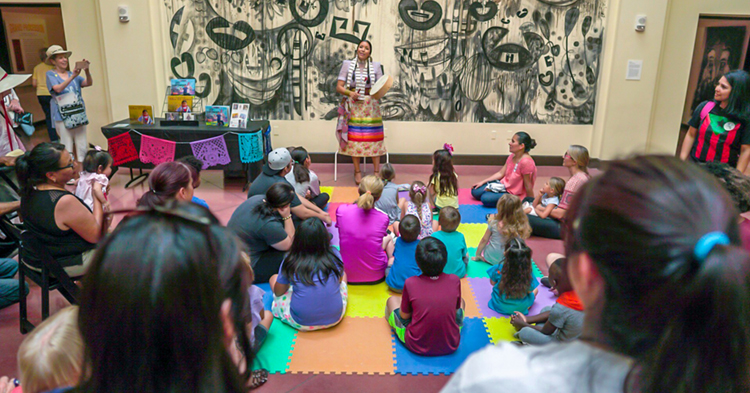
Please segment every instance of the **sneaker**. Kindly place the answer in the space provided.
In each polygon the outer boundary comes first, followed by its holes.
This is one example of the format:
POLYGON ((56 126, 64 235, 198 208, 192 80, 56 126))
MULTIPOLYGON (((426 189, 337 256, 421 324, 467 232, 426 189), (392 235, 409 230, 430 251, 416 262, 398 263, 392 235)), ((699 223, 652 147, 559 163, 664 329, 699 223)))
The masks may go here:
POLYGON ((543 277, 542 279, 541 277, 540 283, 544 286, 548 288, 551 288, 551 283, 550 285, 549 277, 543 277))

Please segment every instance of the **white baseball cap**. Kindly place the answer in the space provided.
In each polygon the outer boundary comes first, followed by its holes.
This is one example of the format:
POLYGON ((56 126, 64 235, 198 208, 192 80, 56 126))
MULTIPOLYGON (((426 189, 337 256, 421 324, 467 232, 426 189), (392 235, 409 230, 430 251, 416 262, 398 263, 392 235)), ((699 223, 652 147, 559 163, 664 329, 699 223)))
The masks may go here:
POLYGON ((279 148, 274 150, 268 154, 267 159, 268 165, 270 169, 277 171, 284 169, 291 162, 292 158, 287 148, 279 148))

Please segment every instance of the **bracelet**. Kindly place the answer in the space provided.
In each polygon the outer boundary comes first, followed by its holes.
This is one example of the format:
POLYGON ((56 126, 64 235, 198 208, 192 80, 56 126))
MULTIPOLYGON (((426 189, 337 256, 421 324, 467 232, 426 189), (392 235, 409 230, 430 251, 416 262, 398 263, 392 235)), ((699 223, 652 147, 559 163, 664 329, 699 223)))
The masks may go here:
POLYGON ((291 219, 289 218, 293 218, 292 217, 291 213, 290 215, 286 217, 282 217, 282 220, 285 221, 291 219))

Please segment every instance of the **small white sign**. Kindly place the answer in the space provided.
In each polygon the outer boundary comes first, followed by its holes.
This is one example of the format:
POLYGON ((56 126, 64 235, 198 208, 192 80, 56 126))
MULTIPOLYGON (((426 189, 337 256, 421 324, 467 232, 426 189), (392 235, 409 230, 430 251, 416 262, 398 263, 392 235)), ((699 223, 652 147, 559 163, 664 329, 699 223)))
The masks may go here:
POLYGON ((642 69, 643 65, 643 60, 628 60, 626 78, 626 80, 641 80, 642 69))

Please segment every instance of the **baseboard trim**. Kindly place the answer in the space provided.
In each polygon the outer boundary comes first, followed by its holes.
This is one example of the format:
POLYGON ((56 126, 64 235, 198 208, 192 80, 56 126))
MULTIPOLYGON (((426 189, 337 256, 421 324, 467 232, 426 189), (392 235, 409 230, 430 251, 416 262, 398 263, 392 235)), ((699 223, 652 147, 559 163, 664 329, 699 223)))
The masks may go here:
MULTIPOLYGON (((458 154, 453 157, 453 165, 475 165, 498 166, 502 164, 506 159, 508 155, 462 155, 458 154)), ((394 164, 412 164, 431 165, 432 161, 432 154, 402 154, 389 154, 389 161, 394 164)), ((558 156, 544 156, 534 155, 533 157, 537 166, 558 166, 562 165, 562 157, 558 156)), ((308 153, 314 163, 334 163, 334 153, 312 153, 308 153)), ((343 155, 339 155, 338 161, 342 163, 352 163, 351 157, 343 155)), ((589 167, 594 168, 599 168, 602 162, 598 159, 591 159, 589 167)))

